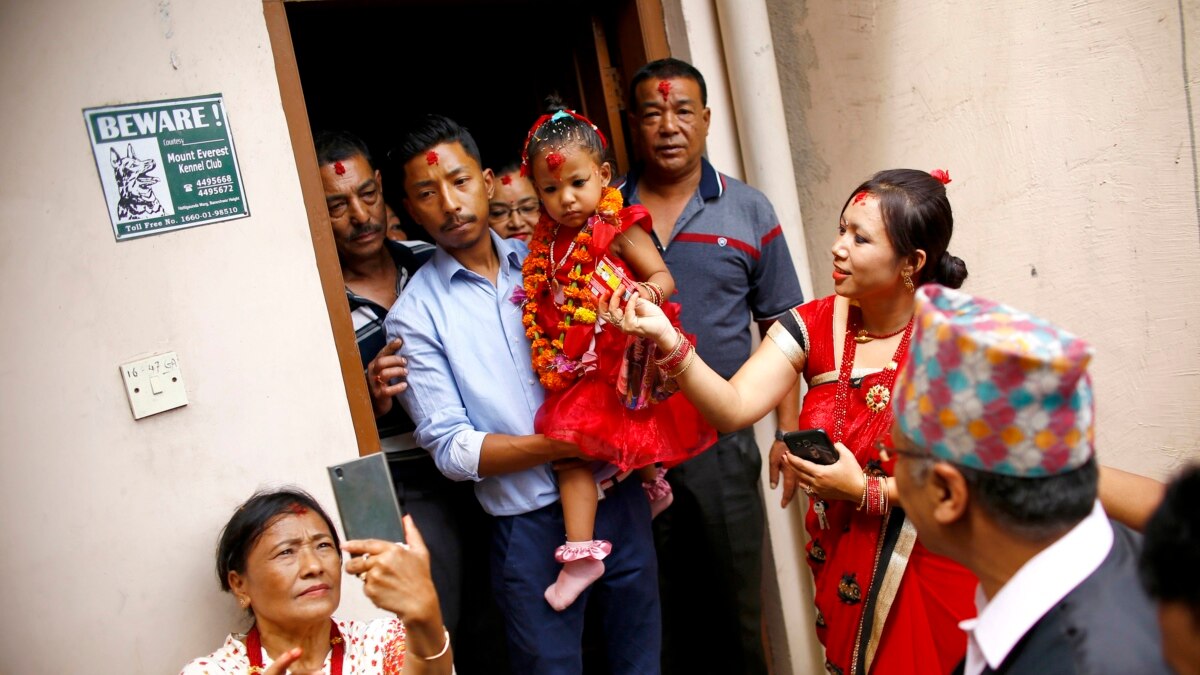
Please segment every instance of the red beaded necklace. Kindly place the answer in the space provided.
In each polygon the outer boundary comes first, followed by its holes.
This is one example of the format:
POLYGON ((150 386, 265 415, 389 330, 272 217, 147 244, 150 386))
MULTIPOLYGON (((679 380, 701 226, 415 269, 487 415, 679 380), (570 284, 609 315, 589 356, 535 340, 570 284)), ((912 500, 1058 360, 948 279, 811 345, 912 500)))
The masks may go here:
MULTIPOLYGON (((835 396, 835 416, 833 441, 838 442, 844 440, 845 422, 848 410, 850 381, 857 344, 858 324, 862 316, 853 306, 848 317, 841 363, 835 396)), ((883 374, 877 383, 868 389, 865 396, 867 406, 874 413, 884 412, 890 402, 891 390, 897 374, 898 362, 908 348, 915 320, 911 317, 903 330, 903 336, 891 360, 883 370, 883 374)), ((898 331, 886 337, 894 336, 898 331)))
MULTIPOLYGON (((250 663, 249 673, 253 674, 265 672, 262 656, 261 637, 256 624, 246 636, 246 646, 250 663)), ((331 619, 330 638, 330 643, 332 647, 332 653, 330 659, 330 675, 341 675, 345 648, 345 642, 335 621, 331 619)))
POLYGON ((864 328, 860 328, 854 336, 854 341, 859 344, 864 344, 872 341, 876 339, 885 339, 893 337, 906 330, 908 326, 907 325, 888 334, 874 334, 870 333, 864 328))

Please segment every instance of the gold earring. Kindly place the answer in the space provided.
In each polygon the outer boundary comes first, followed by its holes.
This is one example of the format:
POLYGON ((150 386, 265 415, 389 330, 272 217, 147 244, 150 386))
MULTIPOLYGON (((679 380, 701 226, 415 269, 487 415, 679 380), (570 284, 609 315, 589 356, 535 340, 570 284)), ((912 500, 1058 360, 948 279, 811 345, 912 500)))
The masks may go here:
POLYGON ((902 273, 903 282, 908 292, 913 293, 915 292, 915 288, 910 274, 907 271, 902 273))

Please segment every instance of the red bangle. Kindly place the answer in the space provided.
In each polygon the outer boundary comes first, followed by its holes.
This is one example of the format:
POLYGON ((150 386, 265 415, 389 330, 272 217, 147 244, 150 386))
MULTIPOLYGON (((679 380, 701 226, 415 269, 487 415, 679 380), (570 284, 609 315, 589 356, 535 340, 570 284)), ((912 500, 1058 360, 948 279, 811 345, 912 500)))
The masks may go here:
POLYGON ((656 365, 661 369, 665 368, 667 363, 676 358, 686 342, 686 339, 681 330, 677 328, 675 329, 677 340, 673 348, 666 356, 654 359, 656 365))
POLYGON ((868 498, 867 513, 874 515, 881 515, 883 512, 883 506, 880 480, 877 476, 868 478, 868 498))
POLYGON ((669 374, 676 371, 688 358, 692 354, 695 352, 691 342, 684 337, 682 340, 681 348, 663 363, 659 366, 663 371, 669 374))

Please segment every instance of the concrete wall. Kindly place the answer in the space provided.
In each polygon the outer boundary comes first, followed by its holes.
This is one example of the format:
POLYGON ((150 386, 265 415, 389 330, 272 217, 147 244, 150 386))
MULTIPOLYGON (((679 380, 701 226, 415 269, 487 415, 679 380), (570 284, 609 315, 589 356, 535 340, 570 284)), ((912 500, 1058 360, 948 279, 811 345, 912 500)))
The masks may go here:
POLYGON ((949 169, 954 181, 947 187, 958 225, 950 250, 967 262, 970 275, 964 289, 1036 312, 1091 340, 1097 351, 1093 369, 1098 405, 1097 443, 1101 461, 1160 479, 1200 456, 1200 248, 1194 109, 1200 86, 1200 53, 1195 37, 1200 21, 1200 1, 1103 1, 1079 3, 850 0, 844 3, 768 0, 811 263, 819 295, 830 293, 829 252, 840 207, 852 188, 878 169, 897 167, 949 169))
MULTIPOLYGON (((322 295, 259 0, 65 0, 41 3, 5 2, 0 12, 0 138, 7 160, 0 164, 0 304, 6 323, 0 347, 0 510, 3 514, 0 577, 5 599, 0 638, 0 673, 174 673, 187 660, 215 649, 231 629, 243 627, 231 597, 219 593, 213 569, 213 549, 219 528, 241 500, 262 483, 299 483, 332 508, 324 466, 358 455, 322 295), (86 107, 215 93, 223 92, 252 217, 127 242, 115 243, 81 111, 86 107), (134 422, 116 366, 133 358, 172 349, 179 354, 190 405, 134 422)), ((372 611, 353 580, 346 582, 342 609, 362 616, 372 611)))

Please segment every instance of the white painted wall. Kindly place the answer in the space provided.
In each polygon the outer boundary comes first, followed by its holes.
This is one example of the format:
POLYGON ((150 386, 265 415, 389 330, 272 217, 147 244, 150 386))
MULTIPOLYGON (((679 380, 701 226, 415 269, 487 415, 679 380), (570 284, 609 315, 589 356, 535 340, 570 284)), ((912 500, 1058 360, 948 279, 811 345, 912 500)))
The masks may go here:
MULTIPOLYGON (((948 188, 958 225, 951 251, 966 260, 971 276, 964 289, 1036 312, 1088 338, 1098 350, 1092 373, 1098 392, 1098 449, 1103 462, 1161 479, 1200 457, 1200 237, 1200 216, 1195 145, 1196 100, 1200 87, 1200 47, 1192 37, 1200 23, 1200 1, 1054 3, 941 0, 934 2, 768 0, 773 45, 787 113, 788 137, 804 221, 803 232, 817 297, 832 293, 828 255, 839 208, 852 188, 881 168, 948 168, 955 180, 948 188)), ((687 57, 705 73, 711 91, 728 92, 728 41, 717 22, 714 0, 665 0, 684 20, 687 57)), ((811 592, 792 578, 804 553, 786 546, 794 541, 795 518, 771 508, 775 495, 766 494, 781 604, 810 608, 811 592)), ((771 624, 774 643, 783 629, 789 652, 775 662, 780 672, 808 672, 821 666, 810 630, 771 624)), ((721 169, 734 173, 742 157, 736 127, 718 125, 721 94, 715 98, 708 154, 721 169)))
MULTIPOLYGON (((213 550, 219 528, 239 502, 260 484, 292 482, 308 488, 333 508, 324 467, 357 454, 282 109, 259 0, 63 0, 56 2, 3 3, 0 13, 0 140, 7 161, 0 162, 0 305, 6 323, 0 343, 0 510, 3 514, 0 577, 4 599, 0 635, 0 673, 173 673, 187 660, 215 649, 230 629, 241 627, 232 598, 219 592, 213 570, 213 550), (81 112, 85 107, 214 93, 224 94, 252 217, 115 244, 81 112), (134 422, 116 366, 135 356, 177 350, 191 403, 186 407, 134 422)), ((346 584, 342 609, 350 615, 372 612, 354 580, 346 584)))
POLYGON ((947 187, 958 225, 950 250, 967 262, 970 275, 964 289, 1040 314, 1091 340, 1098 352, 1092 369, 1098 404, 1097 445, 1102 462, 1158 478, 1167 477, 1185 462, 1200 459, 1200 244, 1196 184, 1194 116, 1189 120, 1188 87, 1194 110, 1200 90, 1200 52, 1197 47, 1200 7, 1198 0, 1097 1, 1081 3, 926 0, 821 2, 769 0, 806 234, 818 295, 832 292, 828 254, 839 209, 851 190, 876 170, 895 167, 948 168, 954 181, 947 187))

